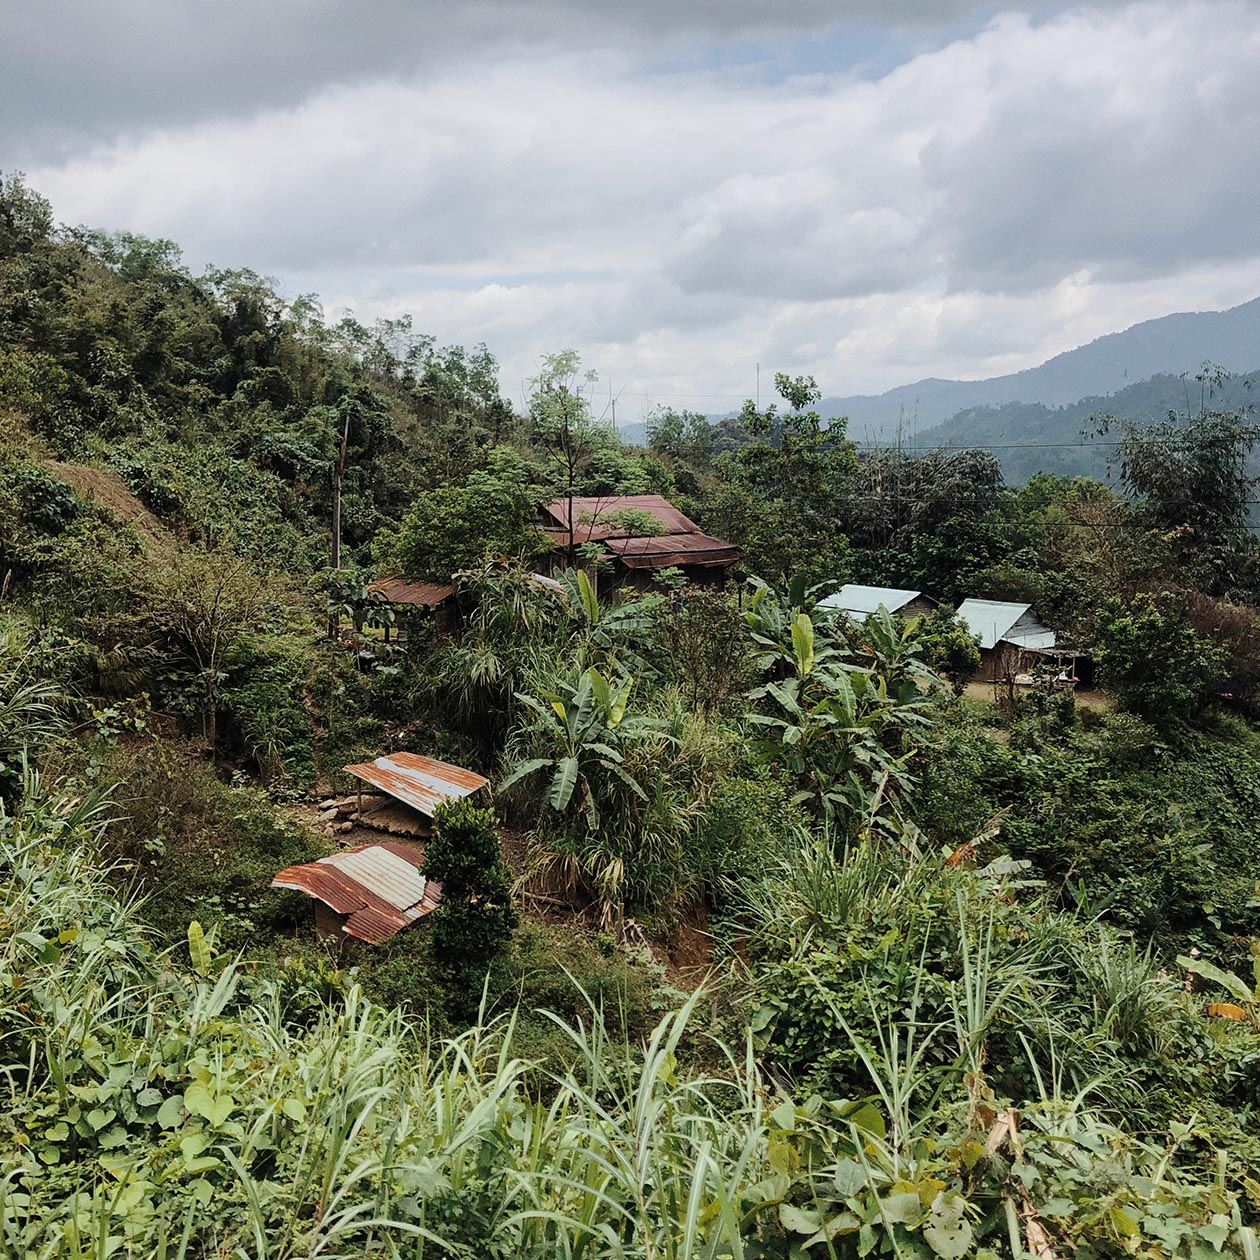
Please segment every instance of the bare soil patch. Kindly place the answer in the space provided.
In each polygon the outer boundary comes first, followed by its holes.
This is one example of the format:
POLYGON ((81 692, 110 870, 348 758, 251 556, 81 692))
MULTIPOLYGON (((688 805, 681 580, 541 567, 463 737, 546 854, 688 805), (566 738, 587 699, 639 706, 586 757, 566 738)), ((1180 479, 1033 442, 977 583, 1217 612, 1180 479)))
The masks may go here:
POLYGON ((159 550, 169 550, 173 545, 173 536, 163 523, 131 492, 118 474, 113 470, 49 460, 44 465, 55 476, 73 489, 77 495, 108 509, 133 524, 146 542, 159 550))

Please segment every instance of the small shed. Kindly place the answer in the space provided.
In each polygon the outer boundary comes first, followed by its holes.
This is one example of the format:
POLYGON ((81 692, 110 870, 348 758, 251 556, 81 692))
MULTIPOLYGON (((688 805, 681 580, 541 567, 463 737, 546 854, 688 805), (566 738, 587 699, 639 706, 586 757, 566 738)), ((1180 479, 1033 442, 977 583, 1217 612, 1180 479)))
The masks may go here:
POLYGON ((881 606, 906 620, 931 612, 937 605, 937 601, 919 591, 849 583, 845 585, 837 592, 822 599, 817 606, 822 610, 842 612, 852 620, 863 623, 881 606))
POLYGON ((424 853, 419 847, 394 840, 345 850, 313 862, 286 868, 274 877, 270 886, 304 892, 316 901, 316 933, 322 938, 356 938, 377 945, 432 912, 441 900, 441 883, 426 879, 422 872, 424 853))
MULTIPOLYGON (((472 771, 424 756, 407 752, 398 752, 376 758, 371 762, 344 766, 345 772, 375 787, 430 819, 438 806, 447 801, 470 796, 488 785, 489 779, 472 771)), ((360 787, 359 815, 362 816, 362 791, 360 787)))
MULTIPOLYGON (((422 608, 430 610, 438 629, 444 632, 450 630, 456 614, 454 597, 455 589, 453 583, 423 582, 400 576, 390 576, 370 583, 367 589, 379 600, 398 610, 406 610, 422 608)), ((385 641, 389 642, 390 630, 388 624, 385 628, 385 641)))
POLYGON ((1025 672, 1042 656, 1053 651, 1056 644, 1056 633, 1038 620, 1030 604, 967 598, 959 607, 956 615, 979 640, 981 663, 977 677, 986 682, 1025 672))

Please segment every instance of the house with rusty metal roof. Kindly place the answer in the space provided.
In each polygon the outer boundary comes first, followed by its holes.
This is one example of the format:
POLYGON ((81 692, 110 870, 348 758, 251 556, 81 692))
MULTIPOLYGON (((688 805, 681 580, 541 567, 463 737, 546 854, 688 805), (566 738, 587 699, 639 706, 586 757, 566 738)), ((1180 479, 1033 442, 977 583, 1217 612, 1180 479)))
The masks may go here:
POLYGON ((741 557, 740 549, 725 540, 707 535, 675 506, 661 495, 566 496, 544 505, 539 525, 550 546, 549 559, 553 571, 588 553, 586 544, 594 544, 612 563, 612 581, 646 585, 654 572, 669 568, 680 568, 691 582, 719 582, 741 557))
POLYGON ((420 847, 397 841, 385 841, 338 852, 318 860, 284 869, 273 878, 271 887, 301 891, 314 899, 317 936, 343 940, 348 936, 377 945, 428 915, 441 901, 441 884, 425 877, 422 870, 424 854, 420 847))
MULTIPOLYGON (((456 617, 455 594, 456 588, 453 582, 419 581, 396 575, 379 579, 369 584, 367 590, 377 600, 392 607, 396 616, 427 610, 432 616, 439 631, 450 631, 456 617)), ((384 627, 385 643, 390 641, 391 629, 388 623, 384 627)), ((400 638, 405 637, 405 625, 399 627, 400 638)))

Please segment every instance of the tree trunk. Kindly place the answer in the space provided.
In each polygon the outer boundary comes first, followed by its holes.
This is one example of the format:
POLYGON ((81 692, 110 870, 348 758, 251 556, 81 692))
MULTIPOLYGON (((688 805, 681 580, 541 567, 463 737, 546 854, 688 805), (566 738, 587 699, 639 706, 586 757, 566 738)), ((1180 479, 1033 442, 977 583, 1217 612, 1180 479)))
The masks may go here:
POLYGON ((215 752, 217 741, 217 707, 214 696, 213 682, 208 682, 206 688, 204 726, 206 742, 211 753, 215 752))

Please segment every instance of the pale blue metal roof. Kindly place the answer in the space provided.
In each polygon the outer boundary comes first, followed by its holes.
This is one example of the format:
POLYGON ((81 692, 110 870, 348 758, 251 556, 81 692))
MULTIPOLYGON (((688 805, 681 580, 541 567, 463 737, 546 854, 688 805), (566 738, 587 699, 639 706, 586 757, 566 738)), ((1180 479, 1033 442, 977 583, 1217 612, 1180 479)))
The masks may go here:
POLYGON ((894 613, 921 595, 919 591, 855 584, 850 583, 844 586, 837 592, 819 601, 818 608, 843 612, 855 621, 863 622, 881 606, 894 613))
POLYGON ((970 632, 978 636, 981 649, 993 649, 999 641, 1006 641, 1024 649, 1034 651, 1047 650, 1055 646, 1056 638, 1055 632, 1042 625, 1031 612, 1031 604, 977 599, 967 599, 957 608, 956 619, 965 623, 970 632))

